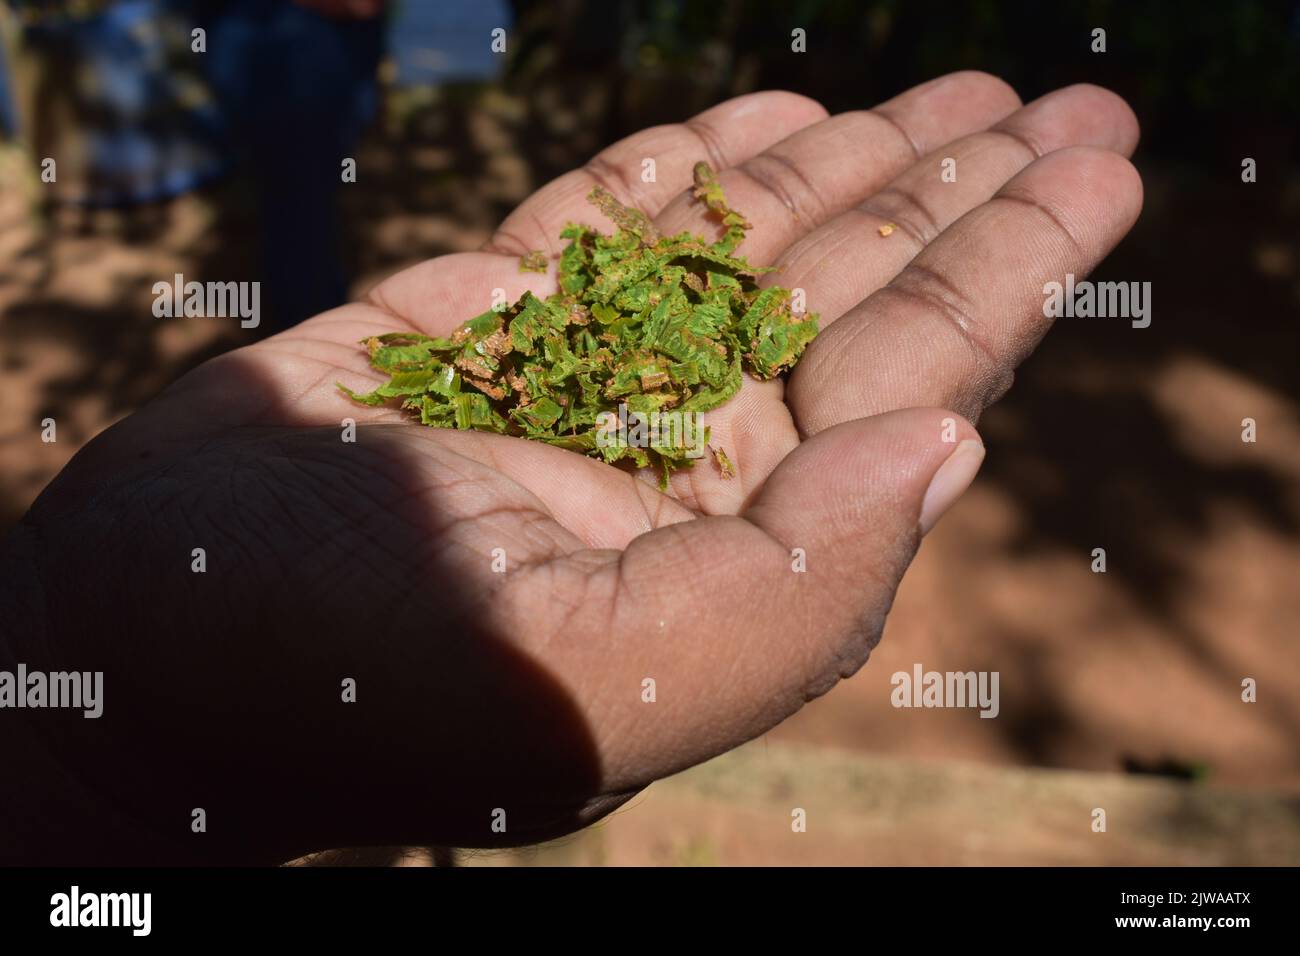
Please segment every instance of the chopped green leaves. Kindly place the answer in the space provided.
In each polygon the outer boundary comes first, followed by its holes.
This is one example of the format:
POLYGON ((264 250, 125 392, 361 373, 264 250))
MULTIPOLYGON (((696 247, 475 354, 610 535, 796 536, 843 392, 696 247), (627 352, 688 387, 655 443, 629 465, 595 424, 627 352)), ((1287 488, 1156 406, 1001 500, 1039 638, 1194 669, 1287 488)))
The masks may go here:
POLYGON ((548 260, 544 250, 533 250, 521 258, 519 264, 519 272, 528 272, 547 273, 549 266, 548 260))
MULTIPOLYGON (((687 233, 664 237, 646 214, 622 204, 599 186, 587 198, 618 228, 609 236, 585 225, 569 224, 560 236, 571 241, 558 259, 558 292, 543 300, 526 291, 509 309, 486 312, 464 323, 449 339, 397 332, 365 340, 372 366, 390 377, 388 382, 364 396, 338 385, 353 400, 372 406, 398 401, 428 426, 482 429, 546 442, 614 462, 627 458, 640 467, 657 466, 664 485, 671 472, 703 454, 708 431, 680 427, 682 418, 715 409, 738 392, 745 373, 768 380, 793 367, 817 332, 817 316, 793 313, 790 291, 774 286, 759 290, 754 279, 770 269, 756 268, 733 253, 752 224, 728 206, 717 178, 706 163, 696 164, 694 195, 719 217, 725 233, 715 242, 687 233), (675 420, 675 427, 635 429, 638 419, 675 420), (609 441, 611 422, 622 440, 609 441), (627 441, 645 432, 653 440, 627 441)), ((520 259, 520 271, 548 271, 545 253, 532 252, 520 259)), ((725 478, 736 470, 722 449, 714 449, 714 460, 725 478)))

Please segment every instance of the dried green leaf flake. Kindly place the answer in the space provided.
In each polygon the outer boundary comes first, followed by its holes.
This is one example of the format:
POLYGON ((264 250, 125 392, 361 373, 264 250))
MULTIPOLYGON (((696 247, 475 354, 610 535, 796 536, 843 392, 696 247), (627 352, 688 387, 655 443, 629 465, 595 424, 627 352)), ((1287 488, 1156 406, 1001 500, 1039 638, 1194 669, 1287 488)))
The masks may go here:
MULTIPOLYGON (((663 237, 650 218, 596 186, 587 199, 617 227, 609 236, 585 225, 569 224, 559 234, 570 242, 558 258, 558 291, 543 300, 527 291, 512 305, 471 318, 446 339, 399 331, 364 340, 372 365, 390 380, 366 395, 338 386, 348 397, 372 407, 398 401, 428 426, 483 429, 542 441, 614 463, 626 459, 638 467, 657 467, 664 485, 673 470, 690 466, 704 449, 680 429, 643 428, 646 421, 674 418, 663 413, 706 413, 738 393, 745 373, 768 380, 792 368, 818 330, 816 315, 794 314, 789 290, 774 286, 758 289, 756 278, 772 269, 754 267, 734 253, 752 224, 728 205, 717 177, 705 162, 694 168, 694 194, 720 220, 724 234, 714 242, 686 233, 663 237)), ((520 270, 546 272, 550 264, 544 252, 531 252, 520 260, 520 270)), ((734 474, 735 466, 720 448, 713 453, 723 476, 734 474)))
POLYGON ((725 450, 719 447, 709 446, 719 469, 719 473, 724 480, 729 480, 735 477, 736 472, 735 467, 726 453, 725 450))
POLYGON ((549 262, 544 250, 533 250, 520 258, 519 267, 520 272, 527 272, 546 273, 549 268, 549 262))

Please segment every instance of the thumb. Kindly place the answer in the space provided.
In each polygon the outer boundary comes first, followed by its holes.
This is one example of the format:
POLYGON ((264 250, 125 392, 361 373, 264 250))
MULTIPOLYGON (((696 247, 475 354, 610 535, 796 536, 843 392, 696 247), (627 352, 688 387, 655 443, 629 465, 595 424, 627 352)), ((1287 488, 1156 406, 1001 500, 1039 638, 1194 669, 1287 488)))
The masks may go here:
POLYGON ((973 426, 954 412, 933 408, 903 410, 843 423, 808 439, 775 470, 744 518, 794 551, 801 548, 806 578, 797 583, 820 636, 800 669, 806 677, 805 700, 819 695, 861 667, 880 638, 897 587, 922 538, 971 483, 983 459, 985 450, 973 426))
POLYGON ((973 427, 954 413, 938 409, 907 409, 840 424, 817 434, 789 455, 768 479, 756 501, 740 518, 717 516, 673 524, 637 538, 621 556, 615 633, 636 638, 647 622, 657 622, 658 638, 621 642, 629 680, 636 674, 655 674, 660 692, 652 719, 624 715, 641 726, 637 744, 634 775, 657 776, 696 763, 762 733, 860 667, 878 641, 898 583, 925 532, 972 481, 985 451, 973 427))
POLYGON ((847 422, 820 433, 804 443, 775 470, 744 517, 779 540, 798 547, 797 540, 836 560, 831 569, 856 578, 871 565, 896 584, 923 537, 972 482, 985 454, 975 427, 953 411, 918 407, 847 422))

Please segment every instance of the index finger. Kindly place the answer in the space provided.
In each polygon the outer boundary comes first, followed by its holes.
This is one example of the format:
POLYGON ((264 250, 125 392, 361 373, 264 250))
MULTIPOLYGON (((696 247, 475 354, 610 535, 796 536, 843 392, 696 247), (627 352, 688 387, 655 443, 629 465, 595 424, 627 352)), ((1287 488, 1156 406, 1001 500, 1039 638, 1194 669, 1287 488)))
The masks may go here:
POLYGON ((729 99, 681 123, 652 127, 635 133, 602 150, 581 168, 564 174, 537 191, 507 216, 483 250, 518 256, 539 248, 554 256, 563 248, 559 233, 568 221, 591 220, 595 212, 585 199, 594 186, 603 186, 622 203, 639 209, 652 218, 673 198, 691 185, 694 164, 705 159, 716 169, 723 169, 747 160, 795 131, 825 118, 828 112, 814 100, 786 91, 763 91, 729 99))

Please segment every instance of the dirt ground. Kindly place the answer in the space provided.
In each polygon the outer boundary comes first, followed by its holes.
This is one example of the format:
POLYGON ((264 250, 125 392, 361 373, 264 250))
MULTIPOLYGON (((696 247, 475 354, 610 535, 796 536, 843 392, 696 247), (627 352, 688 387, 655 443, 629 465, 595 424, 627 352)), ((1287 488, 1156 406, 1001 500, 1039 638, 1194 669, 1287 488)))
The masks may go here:
POLYGON ((995 866, 1208 866, 1295 865, 1300 862, 1300 801, 1278 799, 1275 795, 1190 786, 1165 779, 1070 771, 996 768, 954 761, 921 761, 850 754, 842 751, 756 742, 652 787, 604 821, 576 835, 540 847, 506 851, 459 851, 457 863, 474 866, 564 865, 753 866, 791 865, 862 866, 972 865, 995 866), (1098 808, 1105 812, 1105 830, 1094 824, 1098 808))
MULTIPOLYGON (((1064 319, 1023 369, 1012 393, 979 424, 989 449, 983 473, 927 541, 903 584, 883 641, 867 668, 767 736, 772 746, 820 745, 882 757, 1160 775, 1214 786, 1294 792, 1300 785, 1300 385, 1295 369, 1300 308, 1300 180, 1245 198, 1231 181, 1210 185, 1177 168, 1146 165, 1137 157, 1148 191, 1143 221, 1097 277, 1153 281, 1153 327, 1064 319), (889 677, 918 663, 927 670, 1000 672, 1001 714, 985 721, 973 711, 894 709, 889 677), (1242 419, 1257 421, 1258 442, 1241 442, 1242 419), (1240 698, 1244 678, 1258 682, 1257 703, 1240 698), (1091 571, 1094 548, 1106 549, 1107 572, 1091 571), (1215 262, 1214 270, 1187 270, 1185 262, 1215 262)), ((151 283, 169 275, 252 276, 251 210, 236 184, 222 183, 173 201, 124 213, 43 206, 28 155, 7 146, 0 151, 0 528, 9 527, 78 447, 201 360, 240 341, 238 332, 204 319, 155 319, 149 310, 151 283), (58 421, 58 442, 42 443, 40 421, 50 415, 58 421)), ((555 165, 598 144, 577 136, 539 165, 521 158, 522 113, 500 97, 462 114, 432 106, 399 130, 380 124, 359 160, 374 186, 343 197, 355 293, 392 270, 430 255, 475 248, 507 207, 543 181, 555 165)))

